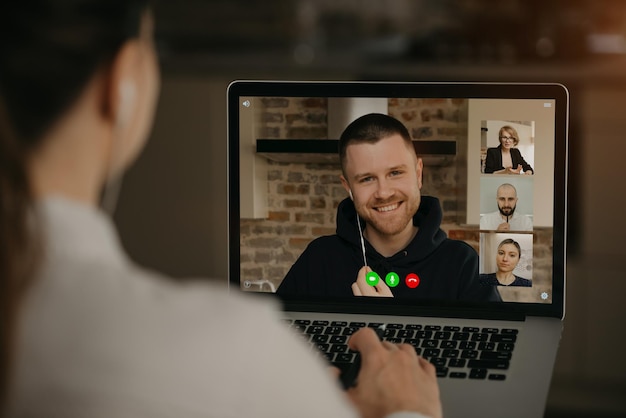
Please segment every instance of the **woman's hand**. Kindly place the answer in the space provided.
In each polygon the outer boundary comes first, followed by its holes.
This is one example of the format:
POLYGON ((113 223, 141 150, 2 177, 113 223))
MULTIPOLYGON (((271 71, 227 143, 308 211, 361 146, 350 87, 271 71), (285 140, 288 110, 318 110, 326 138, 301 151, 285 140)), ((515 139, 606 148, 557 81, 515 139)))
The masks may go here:
POLYGON ((360 352, 361 358, 361 366, 356 386, 348 390, 348 395, 360 413, 363 418, 375 418, 384 417, 394 412, 404 411, 417 412, 433 418, 442 418, 442 410, 435 369, 433 365, 423 358, 418 356, 412 346, 405 344, 398 345, 380 341, 373 330, 369 328, 363 328, 352 335, 348 343, 350 348, 360 352))
POLYGON ((522 166, 520 165, 518 165, 514 170, 512 167, 508 167, 505 169, 506 173, 504 174, 518 175, 520 174, 522 170, 522 166))

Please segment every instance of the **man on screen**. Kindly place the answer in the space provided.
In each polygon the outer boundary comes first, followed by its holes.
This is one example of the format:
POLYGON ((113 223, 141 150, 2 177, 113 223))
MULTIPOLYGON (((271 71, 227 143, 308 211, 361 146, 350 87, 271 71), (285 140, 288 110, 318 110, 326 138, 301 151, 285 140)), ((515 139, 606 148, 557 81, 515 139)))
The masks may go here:
POLYGON ((442 212, 437 198, 421 195, 423 163, 417 156, 407 129, 401 122, 385 114, 368 114, 353 121, 342 133, 339 143, 339 153, 342 170, 341 181, 349 196, 339 204, 337 215, 337 231, 335 235, 321 237, 311 242, 290 270, 278 289, 277 294, 292 296, 378 296, 446 300, 499 301, 500 297, 493 287, 479 284, 478 256, 471 246, 462 241, 450 240, 440 228, 442 212))
POLYGON ((480 230, 495 230, 499 232, 518 231, 532 231, 533 227, 532 220, 527 216, 516 212, 516 208, 518 200, 516 188, 512 184, 504 183, 498 187, 496 201, 498 207, 498 211, 482 215, 480 221, 480 230))

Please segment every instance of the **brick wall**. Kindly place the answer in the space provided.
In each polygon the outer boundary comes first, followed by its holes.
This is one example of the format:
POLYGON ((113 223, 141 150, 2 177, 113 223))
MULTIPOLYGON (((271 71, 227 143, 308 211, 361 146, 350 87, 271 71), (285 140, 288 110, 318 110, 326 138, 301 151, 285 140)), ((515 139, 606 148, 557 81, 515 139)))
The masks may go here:
MULTIPOLYGON (((347 195, 339 180, 340 166, 336 164, 285 163, 269 161, 268 174, 268 219, 245 219, 241 220, 241 279, 253 282, 267 279, 270 283, 252 285, 248 290, 267 291, 278 286, 289 269, 310 241, 321 235, 329 235, 335 233, 336 207, 347 195)), ((440 199, 444 213, 443 228, 452 239, 465 240, 479 252, 479 232, 475 229, 464 227, 467 187, 465 180, 467 156, 467 101, 452 99, 389 99, 389 114, 402 121, 407 127, 414 140, 454 140, 457 144, 457 155, 446 164, 425 165, 422 194, 435 196, 440 199)), ((259 100, 256 131, 258 138, 273 139, 327 139, 327 100, 319 98, 265 98, 259 100)), ((545 288, 549 281, 543 268, 550 260, 548 251, 552 245, 542 237, 551 235, 539 232, 535 235, 534 259, 535 285, 532 291, 545 288), (545 254, 542 262, 538 254, 545 254)), ((528 291, 511 290, 507 294, 507 300, 536 300, 536 294, 530 295, 528 291)))
POLYGON ((391 98, 389 102, 389 114, 405 124, 413 140, 455 140, 457 145, 457 154, 450 162, 443 165, 426 165, 423 172, 423 183, 422 194, 439 197, 444 213, 443 223, 460 224, 465 218, 466 183, 467 145, 467 100, 461 99, 441 99, 391 98))

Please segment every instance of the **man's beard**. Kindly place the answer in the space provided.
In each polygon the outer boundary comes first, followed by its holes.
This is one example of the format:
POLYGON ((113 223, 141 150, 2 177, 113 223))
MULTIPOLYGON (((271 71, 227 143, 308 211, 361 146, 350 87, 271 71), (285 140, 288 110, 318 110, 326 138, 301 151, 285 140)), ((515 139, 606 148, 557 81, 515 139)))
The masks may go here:
POLYGON ((498 206, 500 214, 508 217, 513 216, 514 212, 515 212, 516 206, 515 206, 508 208, 509 207, 502 208, 498 206), (505 212, 506 210, 510 211, 509 213, 505 212))
MULTIPOLYGON (((406 198, 401 207, 401 213, 398 213, 395 219, 383 221, 375 216, 370 217, 368 211, 374 209, 367 209, 364 207, 357 209, 357 213, 364 219, 370 228, 374 230, 380 235, 392 236, 397 234, 404 230, 410 222, 412 225, 413 218, 419 207, 421 201, 421 197, 419 194, 411 199, 406 198)), ((382 205, 382 203, 377 203, 377 205, 382 205)))

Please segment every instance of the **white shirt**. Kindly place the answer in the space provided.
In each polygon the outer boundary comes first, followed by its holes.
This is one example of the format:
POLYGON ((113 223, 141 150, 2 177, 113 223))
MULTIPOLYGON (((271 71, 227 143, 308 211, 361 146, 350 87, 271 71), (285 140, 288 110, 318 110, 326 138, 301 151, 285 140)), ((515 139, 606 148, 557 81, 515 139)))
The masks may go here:
POLYGON ((46 223, 45 261, 24 303, 19 328, 21 337, 18 341, 13 416, 22 417, 252 417, 353 417, 355 413, 319 359, 281 323, 275 307, 251 298, 226 294, 225 287, 202 283, 180 285, 133 265, 122 251, 113 226, 104 214, 66 200, 55 198, 43 202, 39 208, 46 223))
MULTIPOLYGON (((154 273, 138 268, 123 253, 116 233, 108 217, 94 209, 60 198, 53 198, 40 203, 39 211, 45 224, 45 257, 37 278, 22 304, 17 345, 12 417, 117 417, 352 417, 356 414, 331 377, 322 360, 312 355, 310 349, 281 323, 276 306, 242 295, 228 295, 225 287, 208 283, 178 284, 154 273)), ((422 417, 418 414, 397 413, 394 417, 422 417)))
MULTIPOLYGON (((531 218, 525 215, 515 213, 511 216, 510 216, 508 221, 511 231, 533 231, 533 224, 531 218)), ((480 221, 480 230, 496 230, 501 223, 506 222, 502 217, 499 211, 498 211, 483 215, 482 214, 480 221)))

